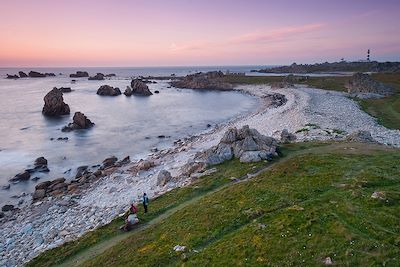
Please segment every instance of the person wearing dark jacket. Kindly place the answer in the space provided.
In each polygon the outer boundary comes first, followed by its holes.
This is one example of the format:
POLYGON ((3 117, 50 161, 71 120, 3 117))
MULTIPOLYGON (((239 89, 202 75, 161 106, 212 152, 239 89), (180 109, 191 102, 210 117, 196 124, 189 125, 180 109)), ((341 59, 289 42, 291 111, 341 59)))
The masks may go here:
POLYGON ((144 211, 146 214, 148 210, 148 206, 149 200, 146 193, 144 193, 143 196, 142 201, 144 209, 144 211))

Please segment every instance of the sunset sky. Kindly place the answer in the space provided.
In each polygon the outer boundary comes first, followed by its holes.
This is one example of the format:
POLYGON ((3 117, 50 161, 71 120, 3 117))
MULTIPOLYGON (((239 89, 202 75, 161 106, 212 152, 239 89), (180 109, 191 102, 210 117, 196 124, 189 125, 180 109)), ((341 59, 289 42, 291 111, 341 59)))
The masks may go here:
POLYGON ((0 7, 0 67, 83 66, 155 66, 196 65, 235 65, 309 63, 328 61, 337 61, 341 59, 356 60, 365 58, 367 49, 371 49, 372 59, 380 61, 400 61, 400 0, 299 0, 295 1, 283 0, 196 0, 37 0, 1 0, 0 7))

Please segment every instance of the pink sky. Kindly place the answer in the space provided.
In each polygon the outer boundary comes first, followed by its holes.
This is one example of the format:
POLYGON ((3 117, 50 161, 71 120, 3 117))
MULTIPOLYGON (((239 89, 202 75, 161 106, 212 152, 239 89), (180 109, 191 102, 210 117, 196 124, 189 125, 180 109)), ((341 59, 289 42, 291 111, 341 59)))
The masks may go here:
POLYGON ((17 66, 41 67, 48 66, 159 66, 188 65, 236 65, 308 63, 327 61, 336 61, 341 59, 356 60, 364 58, 368 47, 372 52, 372 59, 381 61, 390 60, 400 61, 400 1, 342 0, 333 1, 323 0, 273 1, 263 0, 197 0, 92 0, 2 0, 0 10, 0 67, 17 66))

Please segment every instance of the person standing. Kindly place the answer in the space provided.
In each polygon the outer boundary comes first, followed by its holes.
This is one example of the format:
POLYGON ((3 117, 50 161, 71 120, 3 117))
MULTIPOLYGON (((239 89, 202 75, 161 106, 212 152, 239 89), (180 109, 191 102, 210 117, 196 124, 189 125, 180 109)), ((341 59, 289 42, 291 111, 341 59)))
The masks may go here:
POLYGON ((144 193, 143 196, 142 201, 144 209, 144 211, 146 214, 148 210, 148 206, 149 200, 146 193, 144 193))

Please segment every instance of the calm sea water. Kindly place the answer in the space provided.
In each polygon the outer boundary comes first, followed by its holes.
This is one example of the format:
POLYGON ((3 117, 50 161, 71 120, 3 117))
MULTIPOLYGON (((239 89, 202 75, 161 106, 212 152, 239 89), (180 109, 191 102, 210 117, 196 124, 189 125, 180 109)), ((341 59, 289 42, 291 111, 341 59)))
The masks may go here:
MULTIPOLYGON (((150 91, 159 90, 161 94, 155 94, 149 97, 127 97, 123 95, 115 97, 103 97, 96 95, 97 89, 104 84, 118 87, 123 91, 130 82, 129 77, 144 75, 161 76, 174 74, 183 75, 199 71, 220 70, 229 70, 233 72, 248 72, 257 66, 247 67, 200 67, 158 68, 83 68, 77 69, 69 68, 35 69, 42 72, 63 73, 54 78, 30 78, 14 80, 5 79, 6 73, 15 74, 20 70, 27 72, 31 69, 0 69, 0 185, 6 185, 11 177, 29 167, 37 157, 43 156, 48 159, 48 166, 51 171, 47 174, 33 174, 41 178, 38 182, 61 177, 72 178, 78 166, 98 164, 108 156, 114 155, 120 158, 128 155, 135 159, 146 156, 152 147, 162 148, 172 145, 174 140, 192 135, 207 130, 207 124, 217 124, 254 109, 258 101, 249 96, 236 92, 221 92, 211 91, 203 92, 170 88, 166 81, 159 81, 155 84, 149 84, 150 91), (64 94, 64 101, 70 106, 71 115, 55 119, 46 118, 41 113, 44 95, 54 87, 72 87, 73 92, 64 94), (97 125, 89 130, 62 133, 61 128, 70 122, 75 111, 81 111, 97 125), (68 75, 78 70, 87 70, 91 76, 97 72, 118 74, 116 78, 103 81, 89 81, 85 78, 76 79, 77 83, 72 83, 68 75), (56 141, 60 137, 68 137, 68 141, 56 141), (172 136, 165 139, 158 138, 159 135, 172 136)), ((11 185, 9 190, 0 190, 0 204, 15 203, 19 200, 9 197, 26 192, 32 192, 36 182, 29 181, 11 185)))

